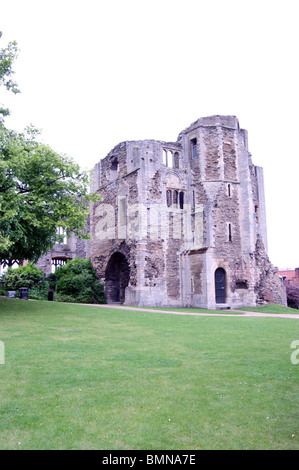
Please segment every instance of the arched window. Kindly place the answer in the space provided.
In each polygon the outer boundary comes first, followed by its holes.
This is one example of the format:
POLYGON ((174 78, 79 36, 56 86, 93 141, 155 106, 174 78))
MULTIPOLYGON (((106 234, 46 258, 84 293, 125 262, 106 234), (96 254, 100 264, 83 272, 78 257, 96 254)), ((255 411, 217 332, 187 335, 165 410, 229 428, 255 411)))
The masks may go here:
POLYGON ((179 169, 179 153, 177 152, 175 152, 173 158, 173 166, 175 169, 179 169))
POLYGON ((179 197, 179 205, 180 209, 183 209, 184 207, 184 192, 180 192, 179 197))
POLYGON ((179 193, 176 189, 173 193, 173 203, 175 207, 178 207, 179 193))
POLYGON ((173 155, 172 151, 163 149, 163 161, 162 159, 163 164, 170 168, 173 168, 174 165, 173 160, 173 155))
POLYGON ((163 151, 163 161, 162 159, 163 164, 167 166, 167 152, 164 148, 163 151))
POLYGON ((57 244, 67 244, 67 234, 66 229, 62 227, 58 227, 56 230, 56 233, 59 237, 60 238, 59 241, 56 241, 57 244))
POLYGON ((192 159, 196 159, 197 157, 197 140, 196 138, 192 138, 190 144, 191 142, 191 155, 192 159))
POLYGON ((114 157, 111 161, 111 167, 110 167, 112 171, 117 171, 118 169, 118 161, 117 157, 114 157))
POLYGON ((173 153, 171 151, 167 151, 167 165, 168 167, 173 168, 173 153))
POLYGON ((170 207, 172 204, 172 192, 171 190, 167 190, 166 193, 166 202, 168 207, 170 207))

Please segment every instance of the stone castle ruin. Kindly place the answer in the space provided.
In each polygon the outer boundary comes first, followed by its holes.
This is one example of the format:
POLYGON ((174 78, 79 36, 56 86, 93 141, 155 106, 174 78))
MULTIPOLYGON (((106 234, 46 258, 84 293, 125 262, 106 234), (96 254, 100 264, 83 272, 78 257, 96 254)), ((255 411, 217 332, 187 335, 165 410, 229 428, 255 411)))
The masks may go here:
POLYGON ((88 252, 99 279, 104 283, 107 302, 143 306, 177 306, 211 308, 237 308, 243 306, 253 306, 268 301, 286 305, 285 288, 267 256, 267 240, 263 172, 262 167, 253 166, 247 143, 247 131, 240 129, 238 119, 233 116, 212 116, 199 119, 180 133, 176 142, 167 142, 151 140, 121 142, 94 167, 93 189, 98 191, 102 197, 101 201, 91 206, 90 217, 91 242, 88 252))

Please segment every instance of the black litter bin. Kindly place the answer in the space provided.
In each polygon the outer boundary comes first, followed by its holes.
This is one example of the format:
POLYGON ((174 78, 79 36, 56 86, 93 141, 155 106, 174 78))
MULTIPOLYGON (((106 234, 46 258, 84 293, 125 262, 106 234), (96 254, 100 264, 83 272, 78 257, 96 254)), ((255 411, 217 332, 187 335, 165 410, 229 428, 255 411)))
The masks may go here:
POLYGON ((22 288, 19 288, 19 297, 20 299, 24 299, 28 300, 28 288, 24 288, 26 287, 22 288))
POLYGON ((48 291, 48 301, 53 301, 54 299, 54 291, 48 291))

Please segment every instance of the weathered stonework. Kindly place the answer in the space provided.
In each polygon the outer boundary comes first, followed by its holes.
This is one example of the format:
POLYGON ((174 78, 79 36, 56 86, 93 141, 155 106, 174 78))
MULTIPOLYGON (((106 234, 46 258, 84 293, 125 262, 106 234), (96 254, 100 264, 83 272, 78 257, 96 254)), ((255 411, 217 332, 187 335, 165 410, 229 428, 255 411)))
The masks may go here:
POLYGON ((199 119, 179 134, 177 142, 167 142, 151 140, 121 142, 95 166, 93 188, 101 194, 103 200, 91 206, 90 221, 91 240, 90 247, 91 260, 99 278, 105 285, 107 301, 142 306, 189 306, 211 308, 235 308, 243 306, 253 306, 264 301, 271 301, 286 304, 285 290, 283 285, 267 257, 267 241, 263 176, 262 168, 253 165, 247 146, 247 132, 239 128, 238 119, 233 116, 212 116, 199 119))
MULTIPOLYGON (((67 237, 65 236, 64 240, 60 243, 56 243, 53 248, 39 258, 36 264, 37 267, 45 272, 45 275, 48 275, 52 272, 54 272, 57 266, 62 266, 68 261, 77 257, 86 259, 90 257, 90 241, 86 239, 80 239, 72 233, 67 237)), ((89 232, 89 218, 88 216, 86 227, 86 232, 89 232)))

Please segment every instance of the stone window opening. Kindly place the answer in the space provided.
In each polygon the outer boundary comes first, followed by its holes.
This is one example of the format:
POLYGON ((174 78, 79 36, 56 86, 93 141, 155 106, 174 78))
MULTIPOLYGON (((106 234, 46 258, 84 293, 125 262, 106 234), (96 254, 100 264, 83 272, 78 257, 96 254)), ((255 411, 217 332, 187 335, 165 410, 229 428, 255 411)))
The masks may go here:
POLYGON ((117 156, 113 156, 115 157, 111 157, 110 164, 110 181, 114 181, 117 177, 118 173, 119 164, 117 156))
POLYGON ((179 193, 177 190, 174 190, 173 195, 173 205, 176 207, 178 207, 179 193))
POLYGON ((167 207, 171 207, 172 206, 175 208, 183 209, 184 207, 184 193, 183 191, 173 190, 167 190, 166 193, 166 201, 167 207))
POLYGON ((195 138, 191 139, 190 144, 191 142, 191 153, 192 159, 196 159, 197 157, 197 140, 198 139, 195 138))
POLYGON ((179 208, 182 209, 184 208, 184 192, 180 192, 179 197, 179 208))
POLYGON ((259 206, 257 205, 255 205, 255 214, 257 222, 259 222, 259 206))
POLYGON ((228 197, 231 197, 232 195, 231 188, 232 190, 230 182, 227 187, 228 197))
POLYGON ((65 265, 66 264, 68 260, 66 258, 62 258, 56 257, 57 258, 52 258, 51 263, 51 272, 54 273, 55 273, 56 269, 60 267, 65 265))
POLYGON ((235 284, 236 289, 248 289, 248 281, 246 280, 237 280, 235 284))
POLYGON ((67 244, 67 233, 65 228, 61 227, 57 227, 56 232, 56 234, 61 238, 55 242, 57 243, 55 244, 67 244))
POLYGON ((110 169, 113 171, 117 171, 118 169, 118 161, 117 157, 115 157, 111 160, 111 164, 110 169))
POLYGON ((230 222, 228 225, 228 241, 231 242, 232 242, 232 225, 230 222))
POLYGON ((179 169, 180 166, 179 161, 179 153, 177 152, 175 152, 173 156, 173 166, 175 169, 179 169))
POLYGON ((174 160, 173 153, 169 150, 163 149, 163 164, 170 168, 173 168, 174 166, 174 160))
POLYGON ((172 205, 172 192, 171 190, 167 190, 166 193, 166 199, 167 207, 171 207, 172 205))

